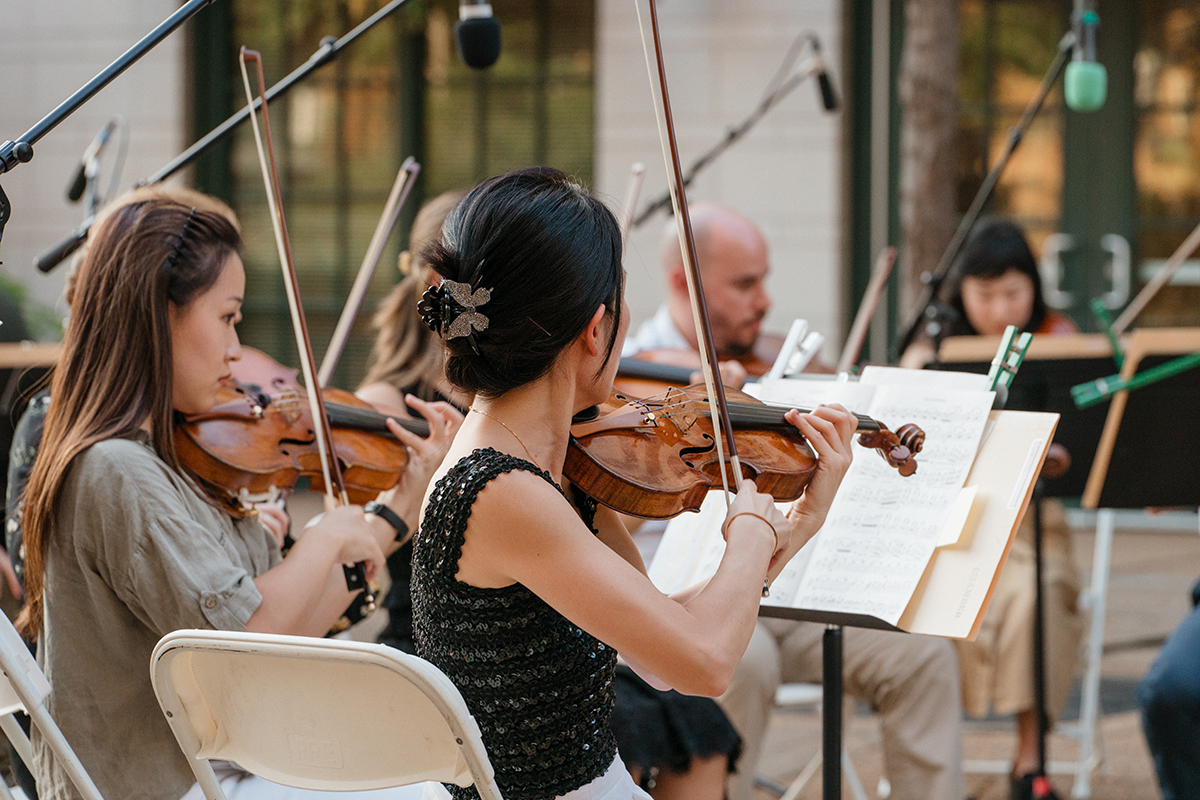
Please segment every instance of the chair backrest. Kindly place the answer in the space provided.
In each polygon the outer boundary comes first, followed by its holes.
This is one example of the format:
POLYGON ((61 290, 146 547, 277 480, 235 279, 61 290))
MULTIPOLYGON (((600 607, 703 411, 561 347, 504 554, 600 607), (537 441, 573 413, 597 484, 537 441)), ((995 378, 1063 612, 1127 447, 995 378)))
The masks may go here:
POLYGON ((501 800, 477 725, 458 691, 445 675, 426 661, 385 646, 342 640, 216 631, 186 630, 169 634, 155 647, 150 664, 153 687, 169 722, 202 787, 208 785, 212 774, 208 759, 228 760, 265 779, 294 787, 321 790, 370 790, 426 781, 438 781, 476 787, 484 800, 501 800))
POLYGON ((25 762, 32 767, 33 761, 28 739, 13 716, 15 711, 26 710, 60 765, 65 771, 81 796, 88 800, 103 800, 99 791, 44 705, 45 700, 51 691, 51 686, 29 651, 24 641, 5 615, 0 614, 0 680, 0 726, 25 762))

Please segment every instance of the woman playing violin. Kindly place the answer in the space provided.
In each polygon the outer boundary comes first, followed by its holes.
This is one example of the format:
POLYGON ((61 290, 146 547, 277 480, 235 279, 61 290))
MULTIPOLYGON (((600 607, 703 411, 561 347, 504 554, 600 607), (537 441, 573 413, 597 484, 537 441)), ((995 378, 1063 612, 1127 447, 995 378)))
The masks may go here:
MULTIPOLYGON (((168 631, 190 627, 323 635, 350 602, 341 564, 363 561, 372 575, 398 535, 384 514, 366 515, 361 507, 337 507, 311 526, 283 559, 276 539, 254 518, 235 514, 224 497, 211 496, 179 460, 173 445, 174 416, 210 410, 242 352, 235 329, 246 285, 237 230, 224 215, 159 198, 124 204, 98 225, 79 270, 63 353, 53 379, 43 441, 31 474, 24 505, 27 603, 18 622, 27 634, 37 636, 39 656, 54 690, 46 703, 105 797, 177 799, 197 792, 191 771, 157 706, 146 669, 154 644, 168 631)), ((378 498, 392 513, 406 514, 448 441, 446 420, 430 413, 432 435, 424 441, 391 424, 391 431, 413 449, 407 479, 378 498)), ((35 733, 35 770, 43 799, 75 796, 64 771, 35 733)), ((234 796, 255 797, 263 781, 241 780, 234 796)), ((230 782, 244 777, 231 768, 230 782)))
MULTIPOLYGON (((816 476, 786 516, 748 481, 732 505, 724 529, 731 544, 715 576, 674 598, 662 595, 647 578, 643 563, 618 517, 561 482, 573 415, 608 398, 628 322, 618 225, 611 212, 558 171, 536 167, 489 180, 470 192, 444 223, 442 243, 427 254, 443 281, 422 302, 423 318, 446 341, 449 382, 476 398, 425 500, 414 548, 413 597, 417 652, 444 670, 461 690, 483 733, 502 793, 513 800, 548 800, 555 797, 644 798, 620 766, 609 723, 616 652, 681 692, 720 695, 752 634, 762 587, 820 526, 849 462, 854 417, 837 408, 787 416, 820 456, 816 476)), ((456 797, 473 797, 473 790, 452 789, 456 797)))

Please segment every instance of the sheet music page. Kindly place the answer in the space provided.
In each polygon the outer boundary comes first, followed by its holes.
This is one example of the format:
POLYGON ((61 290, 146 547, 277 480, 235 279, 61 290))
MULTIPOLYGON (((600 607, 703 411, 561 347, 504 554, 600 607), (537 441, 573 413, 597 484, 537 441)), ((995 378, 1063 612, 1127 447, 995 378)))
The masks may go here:
POLYGON ((945 520, 970 471, 992 402, 992 392, 954 388, 971 384, 959 374, 867 368, 861 383, 876 387, 867 414, 894 429, 909 421, 922 427, 927 437, 916 474, 904 479, 875 453, 855 445, 854 461, 841 486, 824 526, 815 539, 814 552, 790 605, 807 609, 869 614, 895 625, 901 617, 938 541, 945 520))
MULTIPOLYGON (((905 608, 942 533, 943 524, 970 471, 992 402, 993 394, 976 387, 986 386, 986 376, 868 367, 861 381, 785 379, 747 385, 746 391, 773 405, 810 407, 835 402, 884 422, 893 429, 906 422, 917 423, 927 434, 925 449, 919 456, 917 474, 904 479, 875 453, 855 445, 854 461, 838 493, 823 529, 791 560, 774 583, 766 605, 873 614, 895 625, 905 608)), ((670 521, 648 570, 653 583, 668 595, 714 575, 725 550, 719 527, 726 513, 722 493, 716 490, 708 495, 699 513, 686 513, 670 521)))

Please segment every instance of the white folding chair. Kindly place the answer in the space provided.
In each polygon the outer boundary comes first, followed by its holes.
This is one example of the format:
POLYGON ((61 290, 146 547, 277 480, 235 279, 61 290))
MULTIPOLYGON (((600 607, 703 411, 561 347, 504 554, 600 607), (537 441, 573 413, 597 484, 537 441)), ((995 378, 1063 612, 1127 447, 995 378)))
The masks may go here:
POLYGON ((483 800, 502 800, 477 725, 456 688, 444 674, 428 662, 386 646, 345 640, 184 629, 165 636, 153 651, 150 668, 156 697, 207 798, 225 800, 208 760, 227 760, 270 781, 298 788, 331 791, 371 790, 429 781, 476 787, 483 800))
MULTIPOLYGON (((51 690, 49 683, 16 630, 4 614, 0 614, 0 666, 5 679, 0 682, 0 727, 26 764, 32 766, 33 760, 29 740, 13 715, 18 711, 26 711, 76 788, 86 800, 103 800, 99 791, 45 707, 44 702, 51 690)), ((3 791, 5 795, 12 796, 5 785, 3 791)))

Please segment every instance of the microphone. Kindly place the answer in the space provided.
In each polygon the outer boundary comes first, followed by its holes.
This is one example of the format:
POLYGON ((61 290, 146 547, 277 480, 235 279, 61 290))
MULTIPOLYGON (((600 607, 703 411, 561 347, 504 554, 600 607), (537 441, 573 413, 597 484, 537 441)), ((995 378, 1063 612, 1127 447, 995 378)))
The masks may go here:
POLYGON ((501 30, 499 21, 494 18, 491 5, 485 0, 463 0, 460 6, 460 19, 455 26, 455 37, 459 54, 463 61, 471 68, 481 70, 491 66, 498 59, 501 49, 501 30))
POLYGON ((814 34, 810 39, 812 50, 813 68, 817 81, 822 103, 825 110, 831 112, 837 110, 840 105, 835 91, 824 59, 821 53, 819 41, 814 34))
POLYGON ((1081 7, 1075 16, 1076 43, 1072 61, 1067 65, 1064 80, 1064 95, 1067 106, 1075 112, 1091 112, 1102 107, 1106 99, 1107 75, 1105 67, 1096 61, 1096 31, 1099 25, 1099 18, 1095 11, 1090 9, 1084 11, 1081 7))
POLYGON ((116 125, 116 119, 110 119, 105 125, 95 136, 82 155, 79 166, 71 184, 67 191, 67 199, 71 202, 78 202, 83 195, 87 181, 89 164, 99 155, 116 125))

